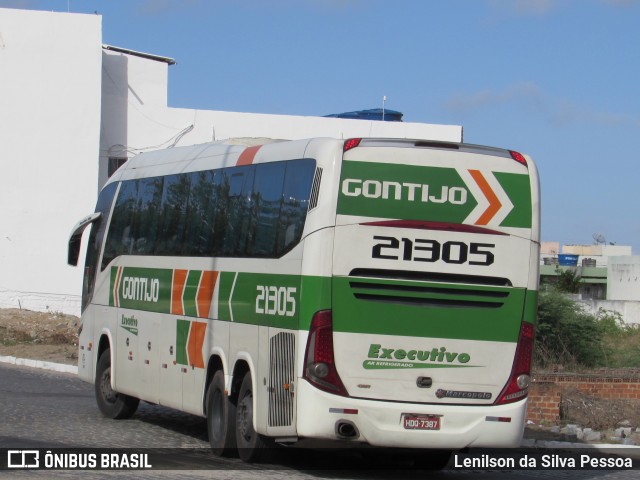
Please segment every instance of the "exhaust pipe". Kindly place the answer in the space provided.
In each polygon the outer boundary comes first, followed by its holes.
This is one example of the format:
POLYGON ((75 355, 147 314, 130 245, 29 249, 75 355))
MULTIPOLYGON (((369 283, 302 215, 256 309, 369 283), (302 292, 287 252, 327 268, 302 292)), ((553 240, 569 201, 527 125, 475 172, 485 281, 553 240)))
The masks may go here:
POLYGON ((340 420, 336 422, 335 431, 337 438, 345 440, 354 439, 358 438, 360 435, 358 430, 354 423, 346 420, 340 420))

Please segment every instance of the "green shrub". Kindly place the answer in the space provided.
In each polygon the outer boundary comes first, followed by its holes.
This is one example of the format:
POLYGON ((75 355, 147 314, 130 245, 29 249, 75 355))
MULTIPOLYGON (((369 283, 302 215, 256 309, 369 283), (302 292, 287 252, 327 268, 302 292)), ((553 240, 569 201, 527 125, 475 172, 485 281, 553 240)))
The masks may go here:
POLYGON ((602 365, 606 357, 602 336, 603 328, 596 317, 584 311, 580 305, 556 288, 548 286, 540 290, 538 305, 538 321, 534 359, 536 365, 541 368, 548 368, 560 364, 566 368, 593 367, 602 365))
POLYGON ((534 363, 537 369, 546 370, 561 366, 566 370, 578 370, 597 367, 616 368, 640 368, 640 330, 638 326, 625 324, 621 315, 617 312, 601 309, 596 316, 586 312, 580 304, 565 293, 557 286, 545 285, 540 288, 538 306, 538 324, 536 332, 536 345, 534 353, 534 363))
POLYGON ((605 354, 605 360, 603 366, 611 368, 640 368, 640 330, 637 325, 633 325, 625 324, 621 315, 617 312, 600 309, 597 316, 600 325, 602 330, 602 336, 603 350, 605 354))

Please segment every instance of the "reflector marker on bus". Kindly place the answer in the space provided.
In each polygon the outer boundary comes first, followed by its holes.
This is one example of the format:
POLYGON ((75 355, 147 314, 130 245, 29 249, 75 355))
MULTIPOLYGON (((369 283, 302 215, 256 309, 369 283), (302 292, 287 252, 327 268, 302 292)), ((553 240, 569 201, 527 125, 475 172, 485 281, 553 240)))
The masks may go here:
POLYGON ((511 417, 502 417, 490 416, 486 416, 485 421, 495 422, 506 423, 511 423, 512 420, 511 417))
POLYGON ((249 165, 253 163, 255 156, 262 145, 257 145, 259 146, 254 146, 248 147, 241 153, 237 161, 236 166, 249 165))

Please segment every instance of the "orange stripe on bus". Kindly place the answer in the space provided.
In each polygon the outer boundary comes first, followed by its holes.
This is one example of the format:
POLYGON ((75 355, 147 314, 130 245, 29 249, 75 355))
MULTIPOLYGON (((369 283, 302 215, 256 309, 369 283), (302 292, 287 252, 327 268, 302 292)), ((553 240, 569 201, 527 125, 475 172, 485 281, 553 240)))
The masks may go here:
POLYGON ((174 270, 173 277, 172 291, 171 298, 171 313, 177 315, 184 315, 184 311, 182 299, 186 281, 188 273, 188 270, 174 270))
POLYGON ((205 322, 192 322, 188 341, 188 357, 189 365, 198 368, 204 368, 204 361, 202 351, 207 325, 205 322))
POLYGON ((256 154, 261 147, 260 145, 257 146, 247 147, 240 155, 237 161, 236 166, 249 165, 253 163, 256 154))
POLYGON ((469 172, 489 202, 489 206, 487 208, 476 222, 477 225, 487 225, 496 214, 501 209, 502 205, 494 192, 480 171, 476 170, 469 170, 469 172))
POLYGON ((215 271, 203 271, 196 299, 197 307, 198 317, 204 318, 208 317, 212 301, 213 292, 216 284, 219 272, 215 271))

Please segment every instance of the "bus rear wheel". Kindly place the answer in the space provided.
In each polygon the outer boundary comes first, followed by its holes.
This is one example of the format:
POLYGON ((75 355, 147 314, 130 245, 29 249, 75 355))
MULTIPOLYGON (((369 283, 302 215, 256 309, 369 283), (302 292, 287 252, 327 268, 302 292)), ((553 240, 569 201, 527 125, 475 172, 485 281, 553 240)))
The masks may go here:
POLYGON ((111 386, 111 360, 110 349, 106 349, 99 358, 96 370, 95 387, 95 394, 97 403, 100 410, 106 417, 114 419, 123 419, 130 418, 135 412, 139 404, 139 399, 114 391, 111 386))
POLYGON ((215 373, 207 391, 207 422, 209 441, 215 456, 227 456, 232 455, 235 451, 236 446, 235 427, 236 407, 225 393, 224 372, 220 370, 215 373))
POLYGON ((273 443, 269 438, 257 433, 253 426, 254 413, 253 408, 253 391, 251 374, 247 372, 244 377, 240 389, 237 403, 235 428, 236 434, 236 442, 240 458, 244 461, 250 463, 268 461, 273 443))

